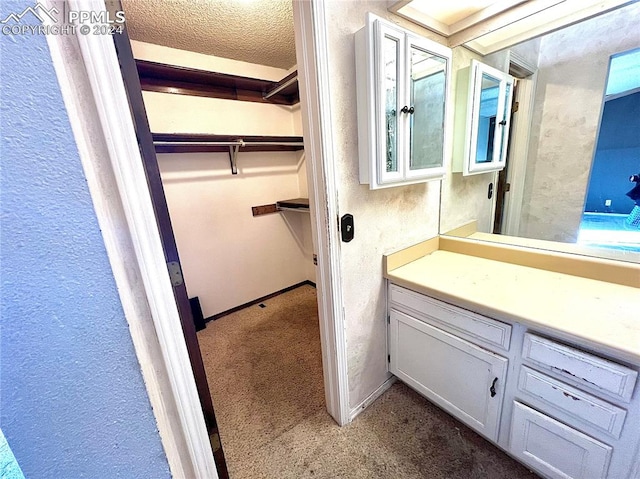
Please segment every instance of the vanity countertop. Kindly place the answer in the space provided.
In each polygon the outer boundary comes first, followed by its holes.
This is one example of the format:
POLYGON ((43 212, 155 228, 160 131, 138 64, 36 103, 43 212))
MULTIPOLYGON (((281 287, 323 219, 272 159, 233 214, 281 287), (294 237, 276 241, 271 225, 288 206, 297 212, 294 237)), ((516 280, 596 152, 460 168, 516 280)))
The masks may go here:
POLYGON ((593 279, 444 250, 437 249, 411 261, 390 270, 386 265, 385 277, 395 284, 500 320, 517 322, 540 330, 562 335, 569 340, 573 339, 595 349, 627 361, 640 364, 640 288, 593 279))

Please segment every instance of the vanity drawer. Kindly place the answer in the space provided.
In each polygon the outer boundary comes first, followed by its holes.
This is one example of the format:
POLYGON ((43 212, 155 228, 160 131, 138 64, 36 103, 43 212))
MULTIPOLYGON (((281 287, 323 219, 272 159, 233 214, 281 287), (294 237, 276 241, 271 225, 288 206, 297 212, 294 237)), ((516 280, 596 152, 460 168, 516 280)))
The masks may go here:
POLYGON ((515 457, 537 469, 547 477, 555 479, 601 479, 606 478, 612 452, 612 447, 598 441, 516 401, 515 401, 511 425, 511 432, 509 450, 515 457))
POLYGON ((529 360, 538 365, 553 371, 587 388, 605 393, 629 403, 632 396, 638 372, 616 363, 568 346, 526 332, 523 347, 523 358, 529 360))
POLYGON ((398 306, 402 309, 407 309, 427 319, 438 327, 476 343, 500 348, 509 351, 511 336, 511 325, 503 323, 415 292, 390 283, 389 290, 389 299, 391 307, 398 306))
POLYGON ((572 418, 577 419, 586 424, 617 439, 621 433, 626 416, 626 411, 593 396, 522 365, 518 383, 519 390, 545 406, 564 412, 572 418))

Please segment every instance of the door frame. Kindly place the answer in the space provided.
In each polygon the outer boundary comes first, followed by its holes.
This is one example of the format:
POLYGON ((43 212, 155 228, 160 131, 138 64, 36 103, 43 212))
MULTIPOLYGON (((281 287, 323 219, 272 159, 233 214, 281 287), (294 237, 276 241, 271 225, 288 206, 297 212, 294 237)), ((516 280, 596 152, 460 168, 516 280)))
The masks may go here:
MULTIPOLYGON (((535 99, 537 75, 537 66, 532 64, 516 52, 510 51, 507 60, 509 68, 513 65, 517 66, 519 71, 526 72, 525 77, 517 76, 518 86, 517 92, 518 110, 511 125, 511 139, 509 147, 508 165, 508 175, 506 180, 510 185, 510 191, 504 196, 502 230, 499 234, 518 236, 524 200, 524 193, 530 132, 532 122, 535 99)), ((495 221, 495 211, 492 211, 493 219, 495 221)))
MULTIPOLYGON (((179 318, 136 136, 113 39, 103 35, 48 35, 47 40, 101 230, 161 438, 173 477, 218 477, 179 318)), ((307 152, 310 203, 317 222, 311 226, 318 258, 317 285, 325 390, 328 412, 342 426, 350 421, 348 393, 346 345, 340 267, 340 238, 337 224, 338 212, 337 185, 334 167, 330 102, 328 83, 327 27, 324 0, 294 0, 294 19, 305 148, 307 152)), ((104 0, 68 0, 73 10, 107 10, 104 0)), ((54 0, 44 0, 48 7, 54 6, 54 0)))

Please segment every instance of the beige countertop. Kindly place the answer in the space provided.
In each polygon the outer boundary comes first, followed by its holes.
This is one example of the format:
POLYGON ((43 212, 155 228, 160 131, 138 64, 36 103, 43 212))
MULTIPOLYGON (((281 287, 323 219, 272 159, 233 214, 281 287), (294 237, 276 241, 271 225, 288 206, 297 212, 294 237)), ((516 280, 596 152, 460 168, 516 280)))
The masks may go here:
POLYGON ((515 322, 540 330, 557 334, 568 340, 573 339, 596 350, 640 365, 640 288, 531 267, 443 250, 436 250, 407 263, 386 271, 385 275, 391 282, 496 319, 515 322))

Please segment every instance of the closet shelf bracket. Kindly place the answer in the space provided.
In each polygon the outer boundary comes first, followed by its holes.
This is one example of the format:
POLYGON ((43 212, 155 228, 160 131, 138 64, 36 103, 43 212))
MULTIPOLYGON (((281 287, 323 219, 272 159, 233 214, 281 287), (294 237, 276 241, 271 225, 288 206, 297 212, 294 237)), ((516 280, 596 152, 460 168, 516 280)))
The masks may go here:
POLYGON ((240 139, 237 144, 233 145, 229 145, 229 150, 230 162, 231 172, 234 176, 238 174, 237 165, 237 155, 241 146, 244 146, 244 142, 240 139))

